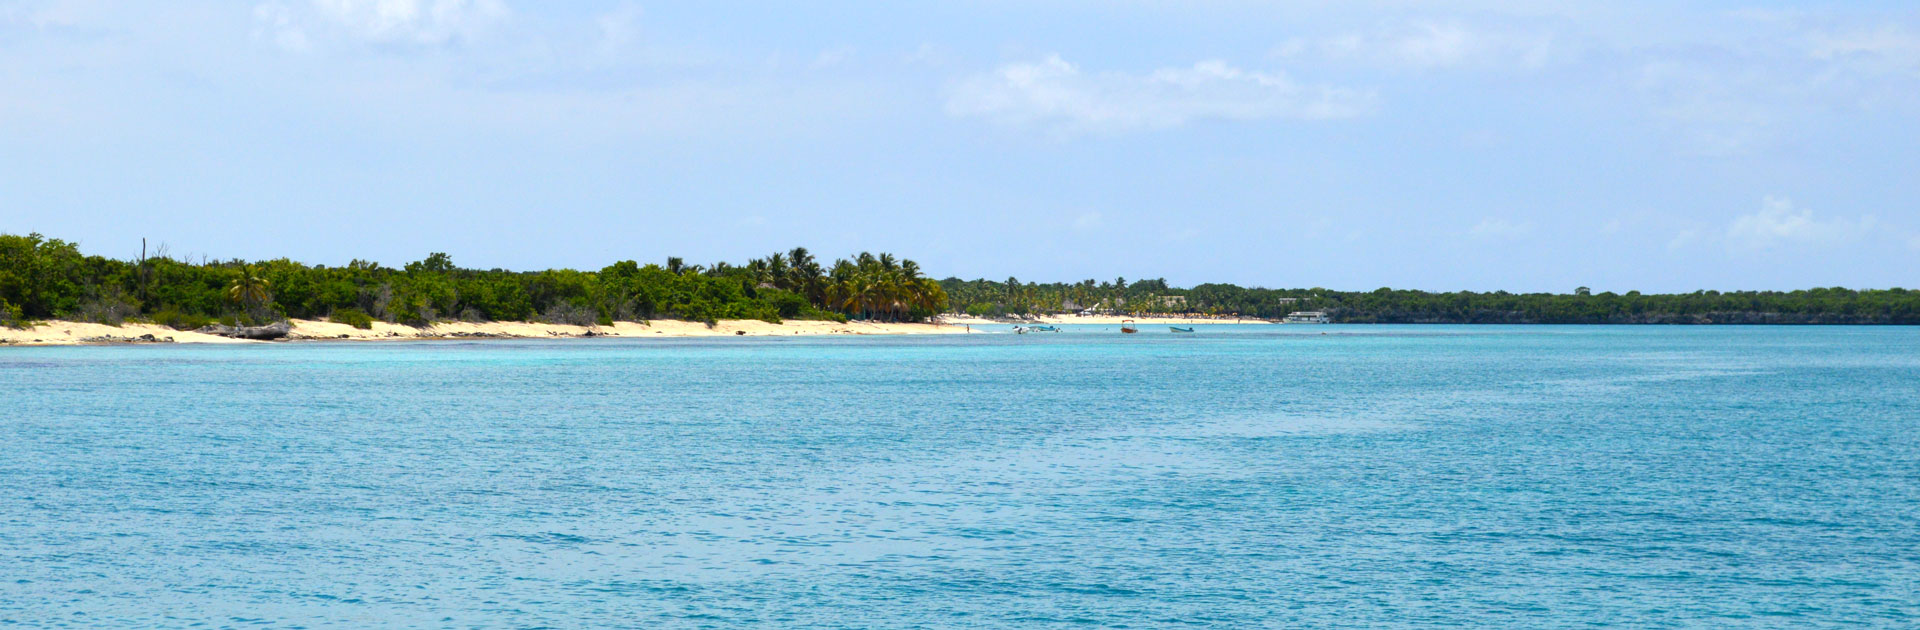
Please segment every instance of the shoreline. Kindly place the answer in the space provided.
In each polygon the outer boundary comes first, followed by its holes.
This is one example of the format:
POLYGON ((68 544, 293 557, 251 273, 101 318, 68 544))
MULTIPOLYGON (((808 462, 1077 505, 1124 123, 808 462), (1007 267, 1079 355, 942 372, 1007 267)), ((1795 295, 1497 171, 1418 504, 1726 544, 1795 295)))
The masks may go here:
POLYGON ((1238 318, 1183 317, 1163 316, 1129 316, 1107 315, 1086 316, 1072 315, 1044 315, 1032 320, 1001 320, 973 317, 944 317, 941 321, 952 324, 968 324, 976 326, 1005 326, 1038 324, 1045 325, 1115 325, 1128 321, 1142 325, 1164 324, 1175 325, 1214 324, 1268 324, 1268 320, 1248 317, 1238 318))
POLYGON ((703 323, 674 320, 653 320, 649 322, 616 322, 610 326, 585 326, 523 322, 442 322, 424 328, 376 321, 370 329, 357 329, 348 325, 318 320, 291 319, 292 331, 283 339, 267 341, 229 338, 210 334, 175 330, 164 325, 128 322, 118 326, 97 323, 49 320, 25 329, 0 328, 0 347, 161 344, 266 344, 312 341, 369 341, 493 339, 636 338, 770 336, 985 334, 989 331, 973 329, 965 322, 897 323, 790 320, 777 324, 756 320, 722 320, 712 328, 703 323))

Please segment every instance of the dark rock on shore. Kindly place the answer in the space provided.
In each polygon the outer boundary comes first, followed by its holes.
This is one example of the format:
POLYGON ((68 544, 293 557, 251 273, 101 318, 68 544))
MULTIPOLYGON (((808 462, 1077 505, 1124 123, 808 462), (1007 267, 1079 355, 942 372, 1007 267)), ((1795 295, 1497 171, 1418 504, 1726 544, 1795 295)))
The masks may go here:
POLYGON ((619 333, 588 330, 579 334, 557 331, 548 330, 548 335, 556 337, 589 337, 612 336, 617 336, 619 333))
POLYGON ((152 334, 144 334, 136 337, 132 336, 120 337, 112 335, 105 335, 78 339, 79 343, 171 343, 175 340, 171 337, 157 337, 152 334))
POLYGON ((291 333, 292 327, 290 323, 285 320, 264 326, 238 327, 215 324, 196 329, 195 332, 232 338, 258 340, 268 340, 285 338, 291 333))

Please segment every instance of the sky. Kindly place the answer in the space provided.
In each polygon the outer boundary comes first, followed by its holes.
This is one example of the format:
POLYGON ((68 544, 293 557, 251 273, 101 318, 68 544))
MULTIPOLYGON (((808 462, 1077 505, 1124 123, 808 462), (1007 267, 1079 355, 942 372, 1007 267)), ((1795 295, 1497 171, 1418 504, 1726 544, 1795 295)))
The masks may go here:
POLYGON ((598 268, 617 260, 741 261, 801 244, 826 259, 871 249, 915 259, 932 275, 1039 281, 1163 277, 1175 285, 1538 291, 1920 287, 1920 5, 1906 2, 1748 2, 1496 0, 805 2, 533 2, 526 0, 0 0, 0 230, 78 241, 87 253, 132 259, 143 238, 177 256, 400 264, 444 251, 465 268, 598 268))

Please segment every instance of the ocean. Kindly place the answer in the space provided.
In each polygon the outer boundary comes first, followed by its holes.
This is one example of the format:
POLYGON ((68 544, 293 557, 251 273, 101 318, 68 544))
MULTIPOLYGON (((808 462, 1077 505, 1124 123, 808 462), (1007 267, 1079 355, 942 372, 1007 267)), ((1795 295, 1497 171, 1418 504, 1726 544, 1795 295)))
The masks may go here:
POLYGON ((1120 335, 1110 326, 1071 326, 1061 334, 876 337, 519 340, 0 348, 0 626, 35 628, 1920 628, 1920 329, 1853 327, 1326 326, 1261 324, 1120 335))

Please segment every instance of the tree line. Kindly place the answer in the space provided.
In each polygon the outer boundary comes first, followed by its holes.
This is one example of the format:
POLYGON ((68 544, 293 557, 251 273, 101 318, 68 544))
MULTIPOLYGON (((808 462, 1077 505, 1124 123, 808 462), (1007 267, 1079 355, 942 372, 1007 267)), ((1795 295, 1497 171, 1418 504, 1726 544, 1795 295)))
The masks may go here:
POLYGON ((329 318, 366 327, 379 320, 420 326, 438 321, 540 321, 582 325, 664 318, 713 323, 722 319, 795 319, 921 321, 949 312, 986 317, 1017 317, 1088 310, 1139 315, 1189 315, 1275 319, 1296 311, 1322 311, 1337 323, 1539 323, 1562 324, 1684 323, 1920 324, 1920 291, 1823 288, 1793 291, 1699 291, 1681 294, 1595 293, 1582 286, 1571 293, 1435 292, 1383 288, 1372 291, 1246 288, 1223 283, 1177 288, 1160 279, 1041 283, 927 278, 914 261, 866 253, 824 265, 803 247, 735 264, 690 265, 676 257, 655 265, 623 260, 596 271, 557 269, 530 272, 460 268, 442 252, 396 268, 356 260, 344 266, 309 265, 282 258, 263 261, 187 261, 163 254, 125 260, 82 254, 75 244, 40 235, 0 235, 0 325, 16 325, 36 319, 65 319, 116 323, 133 318, 190 329, 213 322, 258 323, 284 318, 329 318))
POLYGON ((1170 287, 1164 279, 1096 281, 1091 279, 1073 283, 1026 283, 1012 277, 1002 281, 942 279, 955 310, 982 317, 1015 317, 1086 310, 1135 315, 1186 315, 1275 319, 1297 311, 1322 311, 1337 323, 1669 324, 1920 324, 1920 292, 1897 288, 1878 290, 1824 288, 1790 291, 1698 291, 1678 294, 1598 293, 1581 286, 1570 293, 1436 292, 1383 288, 1359 293, 1318 288, 1294 289, 1245 288, 1229 284, 1202 284, 1186 289, 1170 287))
POLYGON ((189 329, 212 323, 253 324, 287 318, 330 318, 367 328, 374 319, 418 326, 444 320, 489 321, 537 321, 582 325, 667 318, 712 323, 722 319, 755 319, 773 322, 789 319, 923 321, 948 309, 948 299, 940 284, 922 275, 916 262, 868 252, 824 266, 804 247, 741 264, 691 265, 676 257, 655 265, 622 260, 596 271, 558 269, 529 272, 459 268, 444 252, 395 268, 358 260, 342 266, 309 265, 283 258, 263 261, 187 261, 162 254, 125 260, 81 253, 74 243, 35 235, 0 235, 0 324, 15 325, 38 319, 64 319, 113 323, 139 319, 189 329))

